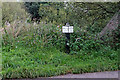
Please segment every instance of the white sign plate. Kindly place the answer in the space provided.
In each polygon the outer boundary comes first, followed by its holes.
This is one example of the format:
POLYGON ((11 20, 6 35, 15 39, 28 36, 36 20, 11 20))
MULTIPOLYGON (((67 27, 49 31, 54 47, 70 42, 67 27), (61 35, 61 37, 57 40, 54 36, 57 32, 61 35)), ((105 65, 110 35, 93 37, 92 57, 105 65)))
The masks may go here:
POLYGON ((64 26, 62 28, 62 32, 65 33, 73 33, 73 26, 68 26, 70 27, 64 26))
POLYGON ((73 33, 73 26, 69 26, 69 33, 73 33))
POLYGON ((67 30, 69 30, 67 26, 63 26, 62 28, 62 32, 65 33, 69 33, 69 31, 67 30))
POLYGON ((73 26, 69 26, 69 29, 73 29, 73 26))
POLYGON ((73 29, 69 29, 69 33, 73 33, 73 29))

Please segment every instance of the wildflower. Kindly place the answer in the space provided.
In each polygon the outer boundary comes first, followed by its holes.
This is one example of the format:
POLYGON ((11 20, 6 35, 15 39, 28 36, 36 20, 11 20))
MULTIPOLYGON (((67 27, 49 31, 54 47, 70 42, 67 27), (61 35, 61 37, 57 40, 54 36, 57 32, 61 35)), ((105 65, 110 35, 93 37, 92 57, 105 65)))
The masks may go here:
POLYGON ((16 47, 17 49, 17 46, 16 47))
POLYGON ((61 26, 58 25, 57 27, 59 28, 61 26))
POLYGON ((61 30, 62 29, 58 30, 61 31, 61 30))

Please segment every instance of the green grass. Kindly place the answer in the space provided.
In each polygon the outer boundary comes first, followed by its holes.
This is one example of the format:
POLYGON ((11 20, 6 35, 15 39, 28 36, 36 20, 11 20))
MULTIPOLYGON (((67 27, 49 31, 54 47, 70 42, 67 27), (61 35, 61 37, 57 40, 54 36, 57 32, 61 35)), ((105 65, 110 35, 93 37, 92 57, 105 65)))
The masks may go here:
MULTIPOLYGON (((61 52, 55 48, 44 48, 38 49, 35 51, 33 53, 31 48, 20 48, 22 47, 15 49, 8 51, 10 52, 3 51, 2 56, 3 64, 2 73, 4 78, 30 78, 45 77, 54 76, 63 74, 72 73, 76 74, 79 73, 96 72, 112 70, 118 70, 118 63, 117 58, 113 59, 102 55, 96 56, 96 54, 100 54, 100 52, 91 51, 89 54, 83 55, 72 55, 61 52)), ((112 53, 113 52, 115 53, 113 54, 118 54, 118 53, 120 50, 117 50, 117 51, 111 51, 111 55, 112 53)), ((84 53, 83 50, 82 52, 84 53)))
POLYGON ((1 75, 2 67, 2 49, 0 47, 0 80, 2 77, 2 73, 1 75))

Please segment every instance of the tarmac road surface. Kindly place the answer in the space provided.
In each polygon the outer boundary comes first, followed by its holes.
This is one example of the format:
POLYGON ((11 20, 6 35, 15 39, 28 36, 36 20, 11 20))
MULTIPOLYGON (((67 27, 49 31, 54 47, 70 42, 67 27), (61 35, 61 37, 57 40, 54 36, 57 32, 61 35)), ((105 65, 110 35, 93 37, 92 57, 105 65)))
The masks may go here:
POLYGON ((51 77, 52 78, 118 78, 119 75, 120 78, 120 71, 118 75, 118 72, 119 71, 106 71, 104 72, 100 72, 90 73, 76 74, 70 74, 57 76, 51 77))
MULTIPOLYGON (((79 79, 80 78, 92 79, 92 78, 95 79, 95 78, 109 78, 109 80, 113 79, 112 80, 115 80, 116 77, 117 79, 120 78, 120 71, 105 71, 105 72, 83 73, 83 74, 66 74, 67 75, 53 76, 53 77, 39 77, 39 78, 35 78, 35 79, 3 79, 3 80, 57 80, 58 79, 58 80, 60 79, 60 80, 68 80, 66 78, 71 78, 72 79, 72 78, 79 79), (58 78, 56 79, 56 78, 58 78), (61 79, 62 78, 62 79, 61 79)), ((103 79, 106 80, 106 79, 103 79)), ((108 80, 108 79, 107 80, 108 80)), ((119 79, 120 80, 120 79, 119 79)))

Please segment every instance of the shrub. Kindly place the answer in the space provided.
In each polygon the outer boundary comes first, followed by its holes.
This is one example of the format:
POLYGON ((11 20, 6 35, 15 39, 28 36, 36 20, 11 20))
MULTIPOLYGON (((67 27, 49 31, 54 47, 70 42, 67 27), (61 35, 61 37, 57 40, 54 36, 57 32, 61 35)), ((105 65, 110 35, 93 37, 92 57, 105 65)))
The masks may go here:
POLYGON ((5 22, 10 22, 10 23, 14 21, 15 20, 19 19, 20 20, 24 20, 25 21, 28 16, 27 12, 25 11, 23 3, 19 3, 15 2, 17 3, 13 2, 15 3, 9 2, 5 2, 1 5, 3 5, 2 8, 2 23, 5 24, 5 22))

